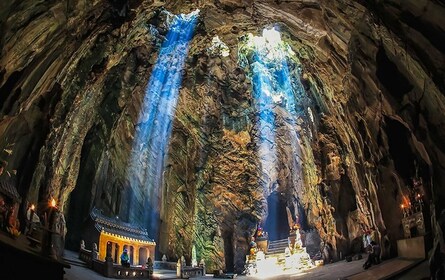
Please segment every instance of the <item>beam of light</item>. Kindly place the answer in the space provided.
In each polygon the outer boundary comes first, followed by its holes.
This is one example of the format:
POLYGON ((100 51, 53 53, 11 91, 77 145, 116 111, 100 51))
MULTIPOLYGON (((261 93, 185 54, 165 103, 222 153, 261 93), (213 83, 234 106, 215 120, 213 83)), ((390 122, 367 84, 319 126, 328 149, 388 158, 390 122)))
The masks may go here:
MULTIPOLYGON (((258 156, 260 160, 261 172, 263 175, 262 181, 266 190, 269 185, 277 180, 277 167, 278 163, 277 152, 277 144, 275 139, 276 129, 276 112, 277 106, 284 108, 291 117, 291 122, 294 123, 296 112, 296 97, 294 91, 294 87, 287 63, 287 57, 289 54, 289 48, 282 42, 280 33, 274 28, 269 29, 264 29, 262 36, 255 36, 248 34, 245 40, 245 45, 241 48, 245 53, 240 53, 241 61, 248 65, 252 80, 255 104, 257 112, 258 143, 258 156)), ((274 189, 268 189, 269 194, 274 189)))
MULTIPOLYGON (((298 120, 302 115, 299 102, 304 91, 299 78, 301 68, 294 67, 292 74, 288 62, 289 57, 295 57, 289 46, 281 40, 281 34, 274 28, 263 30, 262 36, 255 36, 249 34, 242 38, 242 42, 239 47, 239 57, 241 66, 246 68, 252 80, 254 102, 257 115, 256 119, 257 135, 257 152, 260 165, 261 183, 265 194, 269 196, 268 202, 268 211, 267 226, 270 236, 278 236, 281 240, 279 221, 285 219, 287 225, 286 211, 279 211, 280 202, 272 203, 277 197, 270 196, 273 192, 278 191, 277 183, 279 166, 285 165, 290 168, 290 178, 280 178, 287 180, 290 186, 301 186, 301 163, 298 156, 301 155, 297 126, 299 125, 298 120), (289 154, 279 157, 280 144, 289 145, 291 149, 289 154), (278 131, 285 141, 290 143, 279 143, 276 138, 278 131), (281 126, 277 126, 278 118, 285 120, 279 122, 281 126), (283 158, 289 162, 283 163, 283 158)), ((265 278, 285 274, 285 269, 282 265, 278 265, 277 261, 267 258, 257 262, 258 276, 265 278)), ((293 261, 292 269, 298 270, 307 267, 299 261, 293 261)), ((298 258, 299 254, 295 254, 294 258, 298 258)), ((285 227, 286 234, 289 228, 285 227)))
POLYGON ((158 233, 158 227, 161 179, 163 172, 166 149, 168 145, 180 87, 185 59, 187 55, 189 42, 193 35, 199 12, 198 10, 188 14, 172 15, 169 30, 159 52, 158 57, 147 86, 135 134, 130 164, 128 172, 129 180, 133 193, 129 200, 137 200, 132 202, 129 211, 129 219, 149 223, 149 232, 155 238, 158 233))

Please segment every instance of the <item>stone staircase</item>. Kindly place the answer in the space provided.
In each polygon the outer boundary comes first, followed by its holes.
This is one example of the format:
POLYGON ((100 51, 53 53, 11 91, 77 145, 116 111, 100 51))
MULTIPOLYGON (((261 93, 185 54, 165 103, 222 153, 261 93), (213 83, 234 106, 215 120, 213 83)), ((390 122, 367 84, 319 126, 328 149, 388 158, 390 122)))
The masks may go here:
POLYGON ((312 267, 309 254, 306 252, 306 248, 302 246, 299 233, 297 233, 296 241, 291 251, 289 247, 289 241, 293 240, 288 238, 277 240, 268 241, 267 249, 263 247, 264 249, 259 251, 255 257, 255 259, 249 260, 246 265, 246 275, 257 275, 261 277, 267 277, 280 274, 287 270, 305 270, 312 267))
POLYGON ((266 256, 270 255, 283 254, 284 256, 285 250, 288 246, 288 240, 287 238, 285 239, 269 241, 268 247, 267 251, 266 256))
POLYGON ((266 254, 265 252, 265 259, 268 260, 276 259, 276 265, 281 266, 283 266, 285 261, 285 250, 288 246, 288 240, 287 238, 285 239, 269 241, 267 252, 266 254))

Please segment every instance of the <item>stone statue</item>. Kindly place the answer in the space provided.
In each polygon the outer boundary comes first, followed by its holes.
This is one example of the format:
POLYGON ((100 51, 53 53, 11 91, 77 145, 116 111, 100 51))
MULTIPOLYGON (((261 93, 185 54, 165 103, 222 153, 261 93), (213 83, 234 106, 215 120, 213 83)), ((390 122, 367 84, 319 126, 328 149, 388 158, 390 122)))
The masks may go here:
POLYGON ((83 240, 81 240, 80 247, 81 250, 85 250, 85 241, 83 240))
POLYGON ((177 264, 177 272, 176 270, 177 274, 177 277, 181 277, 182 264, 181 259, 178 259, 177 264))
POLYGON ((196 248, 194 244, 192 247, 192 264, 191 262, 192 267, 197 267, 198 265, 197 261, 197 257, 196 248))
POLYGON ((206 274, 205 262, 204 259, 201 259, 199 263, 199 265, 203 270, 203 275, 207 275, 206 274))
POLYGON ((296 229, 296 238, 295 243, 294 245, 295 249, 299 249, 302 248, 303 244, 301 238, 300 230, 298 229, 296 229))
POLYGON ((147 266, 147 270, 148 270, 150 275, 154 274, 153 273, 153 262, 151 258, 149 257, 148 256, 146 264, 147 266))
POLYGON ((167 258, 165 254, 164 254, 162 258, 162 261, 165 262, 167 261, 167 258))
POLYGON ((184 256, 181 256, 181 260, 180 258, 181 262, 181 266, 184 267, 186 266, 186 261, 184 256))
POLYGON ((99 256, 98 252, 98 248, 96 243, 93 243, 92 258, 94 259, 98 259, 98 254, 99 256))

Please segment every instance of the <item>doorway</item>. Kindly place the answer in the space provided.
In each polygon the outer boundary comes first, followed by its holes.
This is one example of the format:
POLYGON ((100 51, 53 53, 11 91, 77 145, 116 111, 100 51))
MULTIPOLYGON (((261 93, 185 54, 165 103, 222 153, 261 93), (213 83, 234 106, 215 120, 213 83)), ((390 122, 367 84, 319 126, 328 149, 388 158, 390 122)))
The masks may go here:
POLYGON ((274 191, 269 196, 267 200, 268 206, 268 215, 264 226, 264 230, 268 233, 269 241, 276 240, 284 239, 288 238, 289 234, 290 226, 289 227, 288 217, 286 209, 286 200, 284 194, 274 191))

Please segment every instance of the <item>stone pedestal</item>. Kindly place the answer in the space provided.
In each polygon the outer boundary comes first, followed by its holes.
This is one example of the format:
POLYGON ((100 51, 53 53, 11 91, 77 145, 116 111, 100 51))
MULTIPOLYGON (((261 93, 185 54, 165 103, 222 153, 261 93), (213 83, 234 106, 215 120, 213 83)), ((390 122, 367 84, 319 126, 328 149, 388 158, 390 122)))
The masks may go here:
POLYGON ((397 241, 397 245, 398 257, 406 258, 411 259, 425 259, 427 255, 426 246, 426 240, 425 236, 420 236, 416 237, 403 239, 397 241))
POLYGON ((268 239, 266 238, 257 238, 256 242, 258 250, 262 250, 265 253, 267 253, 268 243, 268 239))

